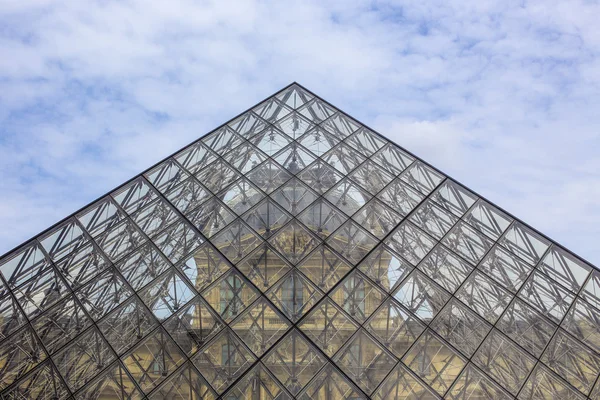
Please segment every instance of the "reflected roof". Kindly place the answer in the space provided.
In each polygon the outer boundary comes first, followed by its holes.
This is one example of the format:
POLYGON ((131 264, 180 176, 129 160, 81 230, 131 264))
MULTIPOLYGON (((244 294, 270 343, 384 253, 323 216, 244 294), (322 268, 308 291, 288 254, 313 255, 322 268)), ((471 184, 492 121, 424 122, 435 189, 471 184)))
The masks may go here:
POLYGON ((600 272, 575 255, 299 85, 294 83, 14 250, 0 259, 0 396, 7 399, 294 399, 478 399, 600 399, 600 272))

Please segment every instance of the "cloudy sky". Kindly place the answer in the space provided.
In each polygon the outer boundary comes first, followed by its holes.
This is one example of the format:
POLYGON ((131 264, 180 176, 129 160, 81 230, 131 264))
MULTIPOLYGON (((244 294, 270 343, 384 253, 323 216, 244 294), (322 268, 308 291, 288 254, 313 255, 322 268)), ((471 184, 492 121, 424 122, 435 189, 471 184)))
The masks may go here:
POLYGON ((600 265, 600 29, 600 3, 596 0, 497 0, 460 0, 379 2, 375 1, 237 1, 234 6, 224 1, 1 0, 0 9, 0 254, 5 252, 294 80, 413 152, 595 264, 600 265))

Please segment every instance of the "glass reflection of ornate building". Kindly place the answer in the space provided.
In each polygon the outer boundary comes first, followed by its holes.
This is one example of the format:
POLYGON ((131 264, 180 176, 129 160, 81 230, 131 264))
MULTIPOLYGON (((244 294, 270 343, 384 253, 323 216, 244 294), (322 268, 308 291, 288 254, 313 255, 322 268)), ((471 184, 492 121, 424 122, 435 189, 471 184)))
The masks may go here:
POLYGON ((600 399, 600 271, 295 83, 1 258, 0 259, 0 396, 4 399, 293 399, 450 399, 455 400, 600 399))

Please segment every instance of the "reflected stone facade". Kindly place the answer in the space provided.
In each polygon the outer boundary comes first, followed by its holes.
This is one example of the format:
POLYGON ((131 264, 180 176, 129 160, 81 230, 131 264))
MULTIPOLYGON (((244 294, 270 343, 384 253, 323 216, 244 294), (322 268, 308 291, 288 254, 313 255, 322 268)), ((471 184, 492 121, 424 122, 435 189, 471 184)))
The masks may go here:
POLYGON ((600 271, 295 83, 158 164, 0 259, 0 396, 4 399, 233 399, 256 400, 292 399, 353 400, 449 399, 453 400, 600 399, 600 271))

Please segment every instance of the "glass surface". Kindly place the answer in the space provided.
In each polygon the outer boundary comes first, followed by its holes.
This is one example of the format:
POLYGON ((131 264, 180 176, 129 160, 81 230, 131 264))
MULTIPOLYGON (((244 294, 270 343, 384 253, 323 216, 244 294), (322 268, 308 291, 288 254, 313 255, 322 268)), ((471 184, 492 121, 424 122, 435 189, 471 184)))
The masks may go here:
POLYGON ((594 267, 297 84, 292 84, 111 192, 0 259, 0 399, 50 399, 357 400, 441 400, 580 400, 600 398, 600 271, 594 267))

